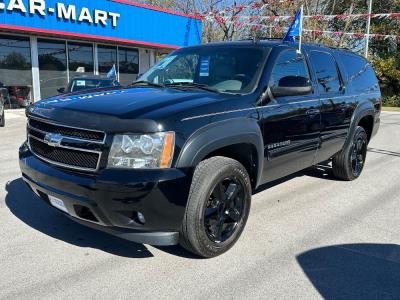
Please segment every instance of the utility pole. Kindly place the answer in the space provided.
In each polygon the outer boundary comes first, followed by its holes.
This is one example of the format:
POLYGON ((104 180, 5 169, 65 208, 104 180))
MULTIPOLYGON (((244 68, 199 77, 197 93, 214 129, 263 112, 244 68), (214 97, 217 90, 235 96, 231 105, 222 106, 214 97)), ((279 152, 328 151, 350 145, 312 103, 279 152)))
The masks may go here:
POLYGON ((365 58, 368 58, 369 43, 370 35, 370 26, 372 10, 372 1, 374 0, 369 0, 368 14, 367 23, 366 33, 365 40, 365 58))

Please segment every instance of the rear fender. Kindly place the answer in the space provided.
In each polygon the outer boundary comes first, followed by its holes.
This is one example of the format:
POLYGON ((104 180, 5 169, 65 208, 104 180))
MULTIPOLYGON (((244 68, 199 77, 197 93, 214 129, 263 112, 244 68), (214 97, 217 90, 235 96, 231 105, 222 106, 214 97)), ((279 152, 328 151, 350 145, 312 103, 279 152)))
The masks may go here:
POLYGON ((359 103, 353 114, 349 131, 346 141, 343 147, 343 149, 347 149, 351 146, 352 142, 352 138, 361 119, 365 117, 366 116, 372 116, 374 119, 375 111, 374 107, 372 103, 368 101, 367 101, 359 103))

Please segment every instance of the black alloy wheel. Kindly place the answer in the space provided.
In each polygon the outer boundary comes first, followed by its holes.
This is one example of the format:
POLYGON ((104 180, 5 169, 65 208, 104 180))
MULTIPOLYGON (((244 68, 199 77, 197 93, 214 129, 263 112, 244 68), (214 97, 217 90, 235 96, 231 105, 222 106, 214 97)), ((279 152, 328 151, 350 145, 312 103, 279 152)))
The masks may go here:
POLYGON ((350 158, 351 160, 352 171, 354 176, 357 177, 360 175, 363 169, 365 161, 367 150, 367 142, 363 135, 359 135, 355 137, 355 138, 352 145, 351 156, 350 158))
POLYGON ((364 128, 358 125, 355 130, 348 146, 344 147, 341 151, 334 156, 332 162, 332 167, 333 175, 337 178, 341 180, 351 181, 357 179, 361 174, 365 165, 367 153, 368 141, 368 136, 364 128))
POLYGON ((202 161, 198 165, 195 170, 192 181, 185 213, 180 233, 180 244, 188 250, 200 256, 209 258, 217 256, 229 250, 238 240, 245 227, 250 210, 252 190, 250 178, 246 169, 240 162, 227 157, 215 156, 202 161))
POLYGON ((231 237, 237 228, 237 226, 243 217, 244 201, 245 201, 244 188, 241 182, 236 177, 231 176, 217 183, 210 196, 204 212, 204 224, 207 235, 210 239, 212 241, 216 243, 220 243, 225 241, 231 237))

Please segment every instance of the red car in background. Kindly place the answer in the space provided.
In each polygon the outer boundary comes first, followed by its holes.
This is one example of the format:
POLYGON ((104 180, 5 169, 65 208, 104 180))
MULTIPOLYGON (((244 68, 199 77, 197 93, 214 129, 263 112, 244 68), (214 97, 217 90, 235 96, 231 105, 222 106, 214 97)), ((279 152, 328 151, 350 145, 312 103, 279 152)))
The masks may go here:
POLYGON ((9 102, 10 108, 24 108, 30 105, 31 103, 31 88, 28 86, 10 86, 6 88, 8 88, 9 98, 9 102))

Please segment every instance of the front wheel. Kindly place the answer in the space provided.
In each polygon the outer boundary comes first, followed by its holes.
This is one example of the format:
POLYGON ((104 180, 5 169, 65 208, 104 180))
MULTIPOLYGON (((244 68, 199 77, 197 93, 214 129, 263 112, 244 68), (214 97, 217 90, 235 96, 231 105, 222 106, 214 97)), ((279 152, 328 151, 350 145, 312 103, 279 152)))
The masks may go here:
POLYGON ((213 157, 203 161, 196 167, 194 174, 182 227, 180 235, 180 242, 183 247, 196 254, 208 258, 217 256, 229 250, 236 242, 240 236, 245 226, 250 211, 251 193, 251 188, 249 176, 245 168, 238 161, 225 157, 213 157))
POLYGON ((363 127, 358 126, 355 131, 351 145, 334 156, 332 164, 333 172, 334 176, 339 179, 349 181, 353 180, 359 177, 361 174, 365 164, 367 151, 368 141, 368 137, 363 127))

